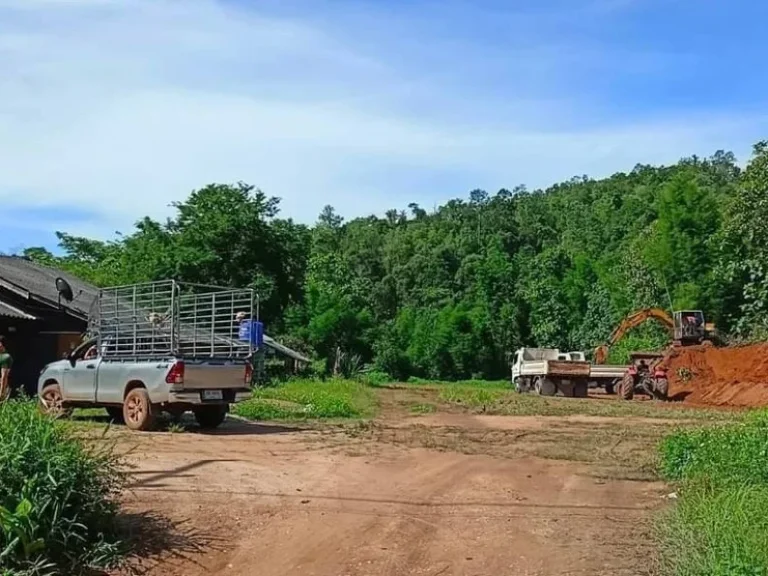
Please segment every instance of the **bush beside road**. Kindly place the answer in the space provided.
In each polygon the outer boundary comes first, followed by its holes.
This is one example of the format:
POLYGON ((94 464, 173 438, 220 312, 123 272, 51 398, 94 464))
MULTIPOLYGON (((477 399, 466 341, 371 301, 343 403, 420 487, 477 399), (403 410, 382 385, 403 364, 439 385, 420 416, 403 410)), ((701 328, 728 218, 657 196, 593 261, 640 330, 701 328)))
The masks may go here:
POLYGON ((126 482, 123 468, 110 443, 84 443, 79 440, 73 427, 41 415, 34 402, 13 401, 0 404, 0 565, 3 576, 39 576, 51 574, 78 574, 87 570, 108 568, 118 561, 123 550, 118 534, 116 522, 119 506, 118 499, 126 482))

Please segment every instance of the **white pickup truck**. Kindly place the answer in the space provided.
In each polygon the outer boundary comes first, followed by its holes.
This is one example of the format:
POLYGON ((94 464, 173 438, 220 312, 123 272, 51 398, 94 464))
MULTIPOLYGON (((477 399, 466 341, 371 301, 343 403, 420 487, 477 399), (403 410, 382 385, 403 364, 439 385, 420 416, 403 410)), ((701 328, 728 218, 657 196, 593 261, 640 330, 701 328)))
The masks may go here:
POLYGON ((183 285, 174 281, 150 283, 102 289, 92 308, 89 320, 90 337, 65 359, 47 365, 41 373, 38 382, 39 400, 44 410, 55 415, 65 415, 76 407, 104 407, 114 420, 123 421, 132 430, 152 430, 160 411, 177 418, 188 410, 192 411, 201 427, 214 428, 223 422, 231 404, 249 397, 253 371, 252 357, 263 341, 263 328, 257 320, 258 308, 254 292, 206 286, 183 285))
POLYGON ((541 395, 552 396, 558 393, 571 397, 586 397, 590 386, 603 386, 608 393, 612 393, 626 371, 627 366, 594 365, 587 361, 583 352, 577 351, 566 352, 550 348, 520 348, 514 354, 512 362, 512 383, 519 392, 533 390, 541 395))

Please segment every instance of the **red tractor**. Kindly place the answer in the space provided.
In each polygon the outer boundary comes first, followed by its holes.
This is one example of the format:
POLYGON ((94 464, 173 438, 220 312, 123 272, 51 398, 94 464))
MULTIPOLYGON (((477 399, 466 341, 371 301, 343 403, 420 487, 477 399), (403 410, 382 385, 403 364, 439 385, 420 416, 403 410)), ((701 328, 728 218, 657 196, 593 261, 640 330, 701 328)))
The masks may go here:
POLYGON ((635 352, 630 355, 630 365, 621 382, 619 389, 620 397, 626 400, 631 400, 636 392, 646 394, 653 398, 666 400, 668 396, 668 388, 667 369, 663 362, 664 354, 657 352, 635 352))

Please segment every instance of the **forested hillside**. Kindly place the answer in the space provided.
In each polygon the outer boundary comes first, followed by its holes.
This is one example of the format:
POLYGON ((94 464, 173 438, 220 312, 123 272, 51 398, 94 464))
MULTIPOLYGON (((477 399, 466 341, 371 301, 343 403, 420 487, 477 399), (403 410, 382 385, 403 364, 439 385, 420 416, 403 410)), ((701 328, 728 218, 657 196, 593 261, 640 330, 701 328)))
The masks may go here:
MULTIPOLYGON (((467 199, 451 200, 431 214, 416 204, 385 214, 345 222, 330 205, 312 228, 278 216, 279 201, 246 184, 205 186, 175 206, 175 215, 165 223, 144 218, 131 233, 108 243, 59 233, 64 256, 56 257, 38 247, 26 250, 26 256, 67 269, 100 285, 174 277, 185 281, 256 286, 262 298, 262 316, 270 333, 322 359, 330 359, 339 347, 347 357, 374 364, 396 377, 419 376, 435 378, 501 377, 507 373, 507 352, 524 344, 588 350, 605 339, 621 316, 641 306, 700 308, 724 331, 739 338, 768 337, 768 142, 759 143, 746 170, 740 170, 732 154, 720 152, 707 159, 689 158, 669 167, 636 166, 634 170, 601 180, 579 177, 544 190, 529 191, 522 187, 490 193, 474 189, 467 199)), ((640 328, 624 345, 623 350, 664 340, 653 326, 640 328)))

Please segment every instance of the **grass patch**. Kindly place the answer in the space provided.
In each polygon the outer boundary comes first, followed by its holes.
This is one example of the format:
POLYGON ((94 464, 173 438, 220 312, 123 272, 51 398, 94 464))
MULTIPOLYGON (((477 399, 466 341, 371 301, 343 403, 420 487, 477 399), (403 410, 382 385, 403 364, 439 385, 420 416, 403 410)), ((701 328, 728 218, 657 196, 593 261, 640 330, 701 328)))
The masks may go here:
POLYGON ((409 406, 409 412, 413 414, 425 414, 432 413, 436 411, 436 407, 434 404, 422 403, 417 403, 409 406))
POLYGON ((509 389, 511 386, 510 382, 505 380, 477 380, 445 381, 431 380, 415 377, 410 377, 405 384, 417 385, 427 387, 448 387, 453 386, 472 387, 509 389))
POLYGON ((748 414, 740 423, 697 430, 680 430, 664 439, 661 445, 661 472, 666 479, 679 483, 680 498, 677 505, 663 517, 660 523, 662 573, 674 576, 768 576, 768 411, 748 414))
POLYGON ((543 397, 533 394, 520 394, 507 387, 499 387, 494 383, 490 386, 485 387, 475 384, 469 385, 459 383, 438 387, 438 398, 443 402, 472 409, 481 409, 486 413, 504 415, 530 415, 553 416, 584 415, 590 416, 623 417, 629 416, 681 420, 689 419, 694 420, 731 421, 740 418, 740 414, 721 410, 706 410, 686 408, 663 403, 648 401, 621 402, 612 397, 583 399, 556 397, 543 397))
POLYGON ((90 570, 109 568, 116 564, 125 550, 119 539, 117 527, 118 498, 126 480, 121 464, 111 444, 102 442, 87 445, 77 438, 75 427, 54 421, 40 414, 33 402, 10 401, 0 404, 0 564, 3 576, 63 574, 80 574, 90 570))
POLYGON ((375 410, 375 398, 371 389, 366 385, 357 381, 339 379, 326 381, 298 379, 273 387, 255 389, 252 398, 235 406, 234 413, 245 418, 253 420, 283 420, 354 418, 372 416, 375 410))
POLYGON ((659 534, 661 538, 662 573, 677 576, 768 576, 768 486, 750 485, 734 485, 727 488, 710 484, 705 478, 687 483, 681 490, 682 495, 674 509, 663 517, 659 534))

